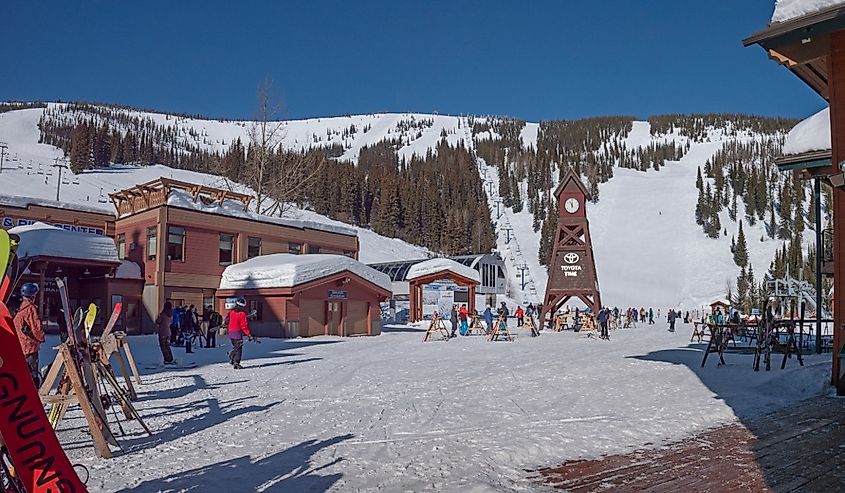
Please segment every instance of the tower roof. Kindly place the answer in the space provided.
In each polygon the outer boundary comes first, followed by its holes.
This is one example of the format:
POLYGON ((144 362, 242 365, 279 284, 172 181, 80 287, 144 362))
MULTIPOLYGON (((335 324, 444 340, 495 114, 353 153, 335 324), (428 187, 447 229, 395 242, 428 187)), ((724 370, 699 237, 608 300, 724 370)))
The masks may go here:
POLYGON ((554 193, 555 197, 559 198, 561 193, 569 187, 574 186, 582 193, 585 195, 588 200, 591 198, 590 193, 574 170, 570 167, 560 182, 554 193))

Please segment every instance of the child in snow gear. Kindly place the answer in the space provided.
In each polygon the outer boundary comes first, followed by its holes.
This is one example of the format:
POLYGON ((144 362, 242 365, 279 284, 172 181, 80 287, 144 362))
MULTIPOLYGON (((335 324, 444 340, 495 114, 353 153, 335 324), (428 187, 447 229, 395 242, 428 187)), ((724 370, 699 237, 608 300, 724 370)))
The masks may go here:
POLYGON ((246 302, 244 298, 238 298, 233 309, 229 312, 228 335, 232 344, 232 349, 229 354, 230 362, 234 369, 242 369, 241 362, 243 347, 243 337, 246 336, 253 341, 253 337, 249 329, 245 310, 246 302))
POLYGON ((165 365, 175 364, 170 346, 172 332, 171 331, 174 312, 170 301, 165 302, 161 311, 155 321, 159 338, 159 342, 165 365))
POLYGON ((45 335, 43 331, 35 302, 35 297, 39 290, 38 284, 26 283, 21 288, 22 303, 13 320, 19 342, 31 375, 36 387, 40 387, 39 350, 41 345, 45 340, 45 335))

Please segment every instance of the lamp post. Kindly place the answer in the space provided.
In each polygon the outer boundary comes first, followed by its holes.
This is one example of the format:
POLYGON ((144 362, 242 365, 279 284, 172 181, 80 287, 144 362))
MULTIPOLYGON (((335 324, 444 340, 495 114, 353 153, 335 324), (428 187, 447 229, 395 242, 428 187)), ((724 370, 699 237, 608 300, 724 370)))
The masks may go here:
POLYGON ((55 164, 51 166, 58 169, 57 186, 56 197, 56 201, 60 201, 60 193, 62 170, 65 169, 69 169, 68 165, 63 163, 66 163, 66 159, 62 157, 55 157, 55 164), (59 164, 60 159, 62 162, 62 164, 59 164))
POLYGON ((2 173, 3 169, 4 158, 6 149, 8 149, 8 145, 4 142, 0 142, 0 173, 2 173))

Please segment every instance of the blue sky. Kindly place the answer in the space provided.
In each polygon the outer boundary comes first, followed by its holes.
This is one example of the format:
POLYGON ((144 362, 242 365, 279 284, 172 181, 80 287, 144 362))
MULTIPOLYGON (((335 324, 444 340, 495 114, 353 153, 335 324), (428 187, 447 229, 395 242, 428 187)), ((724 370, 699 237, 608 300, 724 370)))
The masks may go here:
POLYGON ((0 26, 0 100, 89 100, 240 119, 254 115, 258 83, 270 77, 289 118, 394 111, 506 115, 530 120, 624 114, 642 117, 658 113, 733 112, 803 117, 823 107, 824 101, 796 78, 770 60, 760 47, 742 48, 741 39, 766 25, 775 0, 679 0, 439 1, 143 1, 6 1, 0 26))

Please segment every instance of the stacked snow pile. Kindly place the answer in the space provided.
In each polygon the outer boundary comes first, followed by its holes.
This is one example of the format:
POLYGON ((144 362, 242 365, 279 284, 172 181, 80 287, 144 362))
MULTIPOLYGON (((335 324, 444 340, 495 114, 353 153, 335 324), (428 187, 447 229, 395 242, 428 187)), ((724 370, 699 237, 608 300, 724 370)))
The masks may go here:
POLYGON ((298 255, 290 254, 274 254, 256 257, 241 263, 229 266, 223 272, 219 289, 252 289, 293 287, 328 276, 347 271, 360 277, 386 290, 391 292, 391 281, 388 276, 354 259, 341 255, 319 254, 298 255))
POLYGON ((450 259, 442 258, 437 258, 418 263, 410 267, 406 276, 407 281, 438 273, 447 271, 475 281, 480 283, 481 279, 478 271, 450 259))
POLYGON ((302 229, 312 229, 331 232, 351 236, 358 236, 354 229, 313 221, 297 220, 263 215, 244 209, 241 203, 229 200, 217 201, 208 204, 200 200, 195 200, 191 194, 184 190, 172 189, 169 194, 167 203, 169 206, 221 215, 277 224, 302 229))
POLYGON ((800 154, 812 151, 827 150, 831 150, 831 141, 829 108, 826 108, 797 124, 787 135, 782 151, 784 155, 789 155, 800 154))
POLYGON ((40 222, 34 224, 12 228, 9 232, 19 235, 21 240, 17 252, 18 258, 48 257, 109 262, 120 265, 114 240, 105 236, 72 232, 40 222))
POLYGON ((821 11, 825 9, 839 5, 845 6, 845 0, 777 0, 771 22, 783 22, 821 11))

